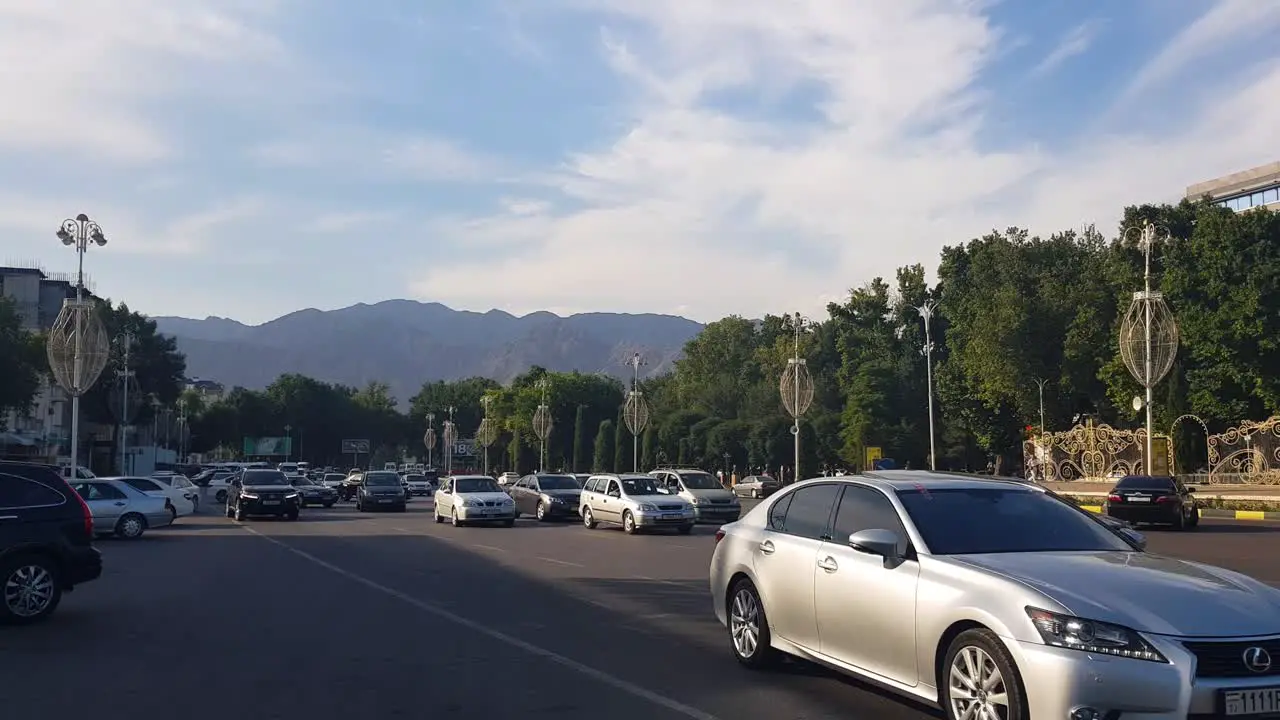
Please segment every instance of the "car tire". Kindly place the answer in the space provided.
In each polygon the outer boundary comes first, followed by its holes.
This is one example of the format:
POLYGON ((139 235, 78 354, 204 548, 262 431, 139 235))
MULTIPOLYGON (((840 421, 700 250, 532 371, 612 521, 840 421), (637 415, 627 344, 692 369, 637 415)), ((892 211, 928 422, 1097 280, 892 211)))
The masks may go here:
POLYGON ((1187 525, 1187 529, 1193 529, 1197 527, 1201 518, 1199 507, 1194 507, 1187 525))
POLYGON ((594 517, 590 507, 585 507, 582 512, 582 518, 584 526, 588 529, 593 529, 597 528, 598 524, 594 517))
POLYGON ((540 499, 536 507, 535 516, 539 522, 546 522, 548 519, 548 513, 545 502, 540 499))
POLYGON ((444 522, 444 517, 439 514, 439 508, 433 508, 433 514, 434 520, 436 524, 440 524, 444 522))
POLYGON ((462 527, 464 522, 459 519, 456 508, 451 509, 451 523, 453 527, 462 527))
POLYGON ((690 535, 694 527, 693 523, 687 525, 683 525, 678 528, 679 534, 684 535, 690 535))
POLYGON ((1172 524, 1173 529, 1177 531, 1183 531, 1187 529, 1187 518, 1183 513, 1182 509, 1179 507, 1178 513, 1172 524))
POLYGON ((962 679, 970 675, 968 668, 976 666, 979 673, 988 677, 986 692, 996 696, 1003 695, 1006 701, 1007 714, 999 715, 1010 720, 1028 720, 1028 710, 1022 681, 1011 656, 1001 640, 987 628, 974 628, 960 633, 953 640, 947 650, 938 678, 942 708, 948 720, 958 720, 966 716, 965 709, 981 701, 963 697, 967 694, 962 679))
POLYGON ((125 539, 138 539, 144 534, 147 528, 146 519, 141 515, 137 513, 126 513, 117 522, 114 530, 115 536, 125 539))
POLYGON ((622 520, 622 526, 625 533, 629 535, 637 534, 639 529, 633 515, 630 510, 623 511, 622 520))
POLYGON ((234 518, 234 513, 233 508, 228 504, 224 508, 224 513, 227 518, 234 518))
POLYGON ((234 512, 233 518, 239 522, 244 522, 247 517, 242 508, 241 504, 237 502, 234 512))
POLYGON ((171 506, 169 508, 170 520, 171 524, 177 521, 178 515, 175 507, 171 506))
POLYGON ((752 489, 750 495, 752 499, 758 499, 760 498, 760 494, 759 490, 755 489, 752 489))
POLYGON ((730 647, 736 660, 745 667, 758 670, 770 667, 777 663, 780 653, 772 647, 769 625, 763 604, 758 592, 751 582, 743 577, 731 587, 726 602, 727 627, 729 634, 730 647))
POLYGON ((18 625, 35 623, 48 618, 58 607, 63 593, 57 566, 50 558, 42 554, 24 553, 0 560, 0 625, 18 625), (26 602, 22 602, 25 594, 26 602))

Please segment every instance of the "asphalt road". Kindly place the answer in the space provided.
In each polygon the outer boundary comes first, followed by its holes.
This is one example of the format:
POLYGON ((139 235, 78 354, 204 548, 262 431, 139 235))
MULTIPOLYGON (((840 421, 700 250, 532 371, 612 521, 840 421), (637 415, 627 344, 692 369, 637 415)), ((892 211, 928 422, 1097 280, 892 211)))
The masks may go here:
MULTIPOLYGON (((610 718, 614 720, 843 718, 887 720, 939 717, 932 711, 799 662, 765 675, 745 671, 734 662, 707 603, 706 572, 715 527, 699 527, 692 536, 656 535, 629 537, 617 530, 522 521, 514 528, 456 528, 432 523, 428 501, 418 500, 406 514, 360 515, 347 506, 306 511, 301 522, 253 521, 240 526, 219 516, 188 518, 135 542, 103 541, 108 574, 68 596, 53 621, 35 627, 0 630, 0 705, 6 716, 126 718, 171 715, 197 720, 234 717, 320 720, 362 718, 610 718)), ((1205 521, 1196 533, 1150 532, 1150 550, 1226 565, 1277 583, 1275 553, 1280 552, 1280 525, 1205 521)))

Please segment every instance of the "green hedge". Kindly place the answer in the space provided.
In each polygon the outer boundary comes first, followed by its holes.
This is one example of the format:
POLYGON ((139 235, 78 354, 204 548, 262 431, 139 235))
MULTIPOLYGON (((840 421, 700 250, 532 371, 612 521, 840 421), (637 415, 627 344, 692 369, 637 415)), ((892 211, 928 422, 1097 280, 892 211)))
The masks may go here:
MULTIPOLYGON (((1280 501, 1265 499, 1227 499, 1206 495, 1196 494, 1197 502, 1201 508, 1237 511, 1247 511, 1280 512, 1280 501)), ((1104 503, 1105 498, 1098 496, 1082 496, 1062 495, 1079 506, 1099 506, 1104 503)))

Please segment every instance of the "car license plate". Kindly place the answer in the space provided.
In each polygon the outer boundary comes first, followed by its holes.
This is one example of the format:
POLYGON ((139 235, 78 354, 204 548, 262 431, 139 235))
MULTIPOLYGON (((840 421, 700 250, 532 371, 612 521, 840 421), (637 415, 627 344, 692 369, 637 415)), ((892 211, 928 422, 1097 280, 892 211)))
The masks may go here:
POLYGON ((393 502, 393 500, 389 499, 381 499, 377 502, 384 504, 389 504, 393 502))
POLYGON ((264 505, 279 505, 281 501, 277 500, 265 500, 261 503, 264 505))
POLYGON ((679 519, 683 516, 679 513, 663 513, 661 517, 664 519, 679 519))
POLYGON ((1130 497, 1128 501, 1135 503, 1150 503, 1152 498, 1147 497, 1130 497))
POLYGON ((1271 687, 1242 690, 1231 690, 1222 692, 1222 704, 1225 716, 1247 716, 1280 712, 1280 687, 1271 687))

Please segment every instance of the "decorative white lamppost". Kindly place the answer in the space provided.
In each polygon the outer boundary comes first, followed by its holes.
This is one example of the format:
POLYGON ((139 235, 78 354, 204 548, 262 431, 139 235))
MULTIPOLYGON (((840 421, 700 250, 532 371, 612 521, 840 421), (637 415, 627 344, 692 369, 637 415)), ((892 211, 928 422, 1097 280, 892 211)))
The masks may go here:
POLYGON ((794 443, 794 456, 793 482, 800 480, 801 445, 800 434, 800 420, 807 411, 814 398, 814 385, 805 359, 801 358, 799 353, 800 337, 805 328, 812 324, 798 312, 793 315, 794 343, 793 357, 788 360, 787 367, 783 373, 779 385, 781 398, 785 409, 793 418, 792 432, 794 443))
POLYGON ((483 416, 476 433, 476 439, 483 449, 484 457, 484 474, 489 476, 489 449, 496 440, 498 435, 496 423, 489 418, 489 410, 494 398, 489 395, 483 395, 480 401, 483 409, 483 416))
POLYGON ((633 384, 623 409, 624 420, 628 429, 633 434, 633 472, 639 473, 639 435, 647 428, 650 418, 650 412, 648 404, 639 388, 638 381, 639 367, 646 365, 641 355, 637 351, 627 364, 633 367, 633 384))
POLYGON ((921 350, 926 359, 928 406, 929 444, 929 464, 931 472, 936 469, 935 432, 933 401, 932 370, 932 353, 934 346, 931 337, 931 319, 937 307, 937 303, 928 299, 920 306, 915 308, 922 318, 925 332, 925 343, 921 350))
POLYGON ((549 382, 545 377, 539 381, 538 386, 542 392, 542 400, 536 410, 532 419, 533 430, 540 443, 540 452, 539 471, 544 473, 546 458, 546 444, 553 428, 552 414, 548 402, 548 396, 549 382))
POLYGON ((78 258, 78 266, 75 299, 64 300, 63 306, 50 331, 47 346, 47 354, 56 382, 72 397, 71 440, 71 453, 72 478, 76 477, 79 460, 80 399, 96 382, 108 361, 110 346, 106 330, 97 313, 94 300, 84 298, 84 256, 91 243, 104 247, 107 242, 100 226, 82 213, 75 218, 65 220, 56 234, 65 246, 75 246, 78 258))
POLYGON ((428 427, 423 436, 423 442, 428 452, 427 465, 427 469, 433 469, 433 451, 437 443, 437 435, 434 426, 434 421, 435 417, 434 413, 426 413, 425 417, 428 427))
MULTIPOLYGON (((1141 227, 1130 227, 1124 232, 1127 239, 1135 230, 1138 234, 1137 242, 1144 255, 1144 290, 1133 294, 1133 299, 1120 328, 1120 352, 1127 369, 1145 390, 1145 398, 1134 397, 1134 410, 1145 408, 1146 434, 1145 472, 1149 475, 1153 472, 1153 388, 1172 368, 1179 346, 1179 333, 1174 316, 1165 301, 1162 293, 1151 289, 1151 257, 1158 238, 1156 225, 1147 220, 1141 227)), ((1163 237, 1168 238, 1167 229, 1163 237)))
POLYGON ((447 408, 448 418, 444 423, 443 438, 446 474, 453 475, 453 450, 457 440, 457 432, 454 420, 455 407, 451 406, 447 408))

